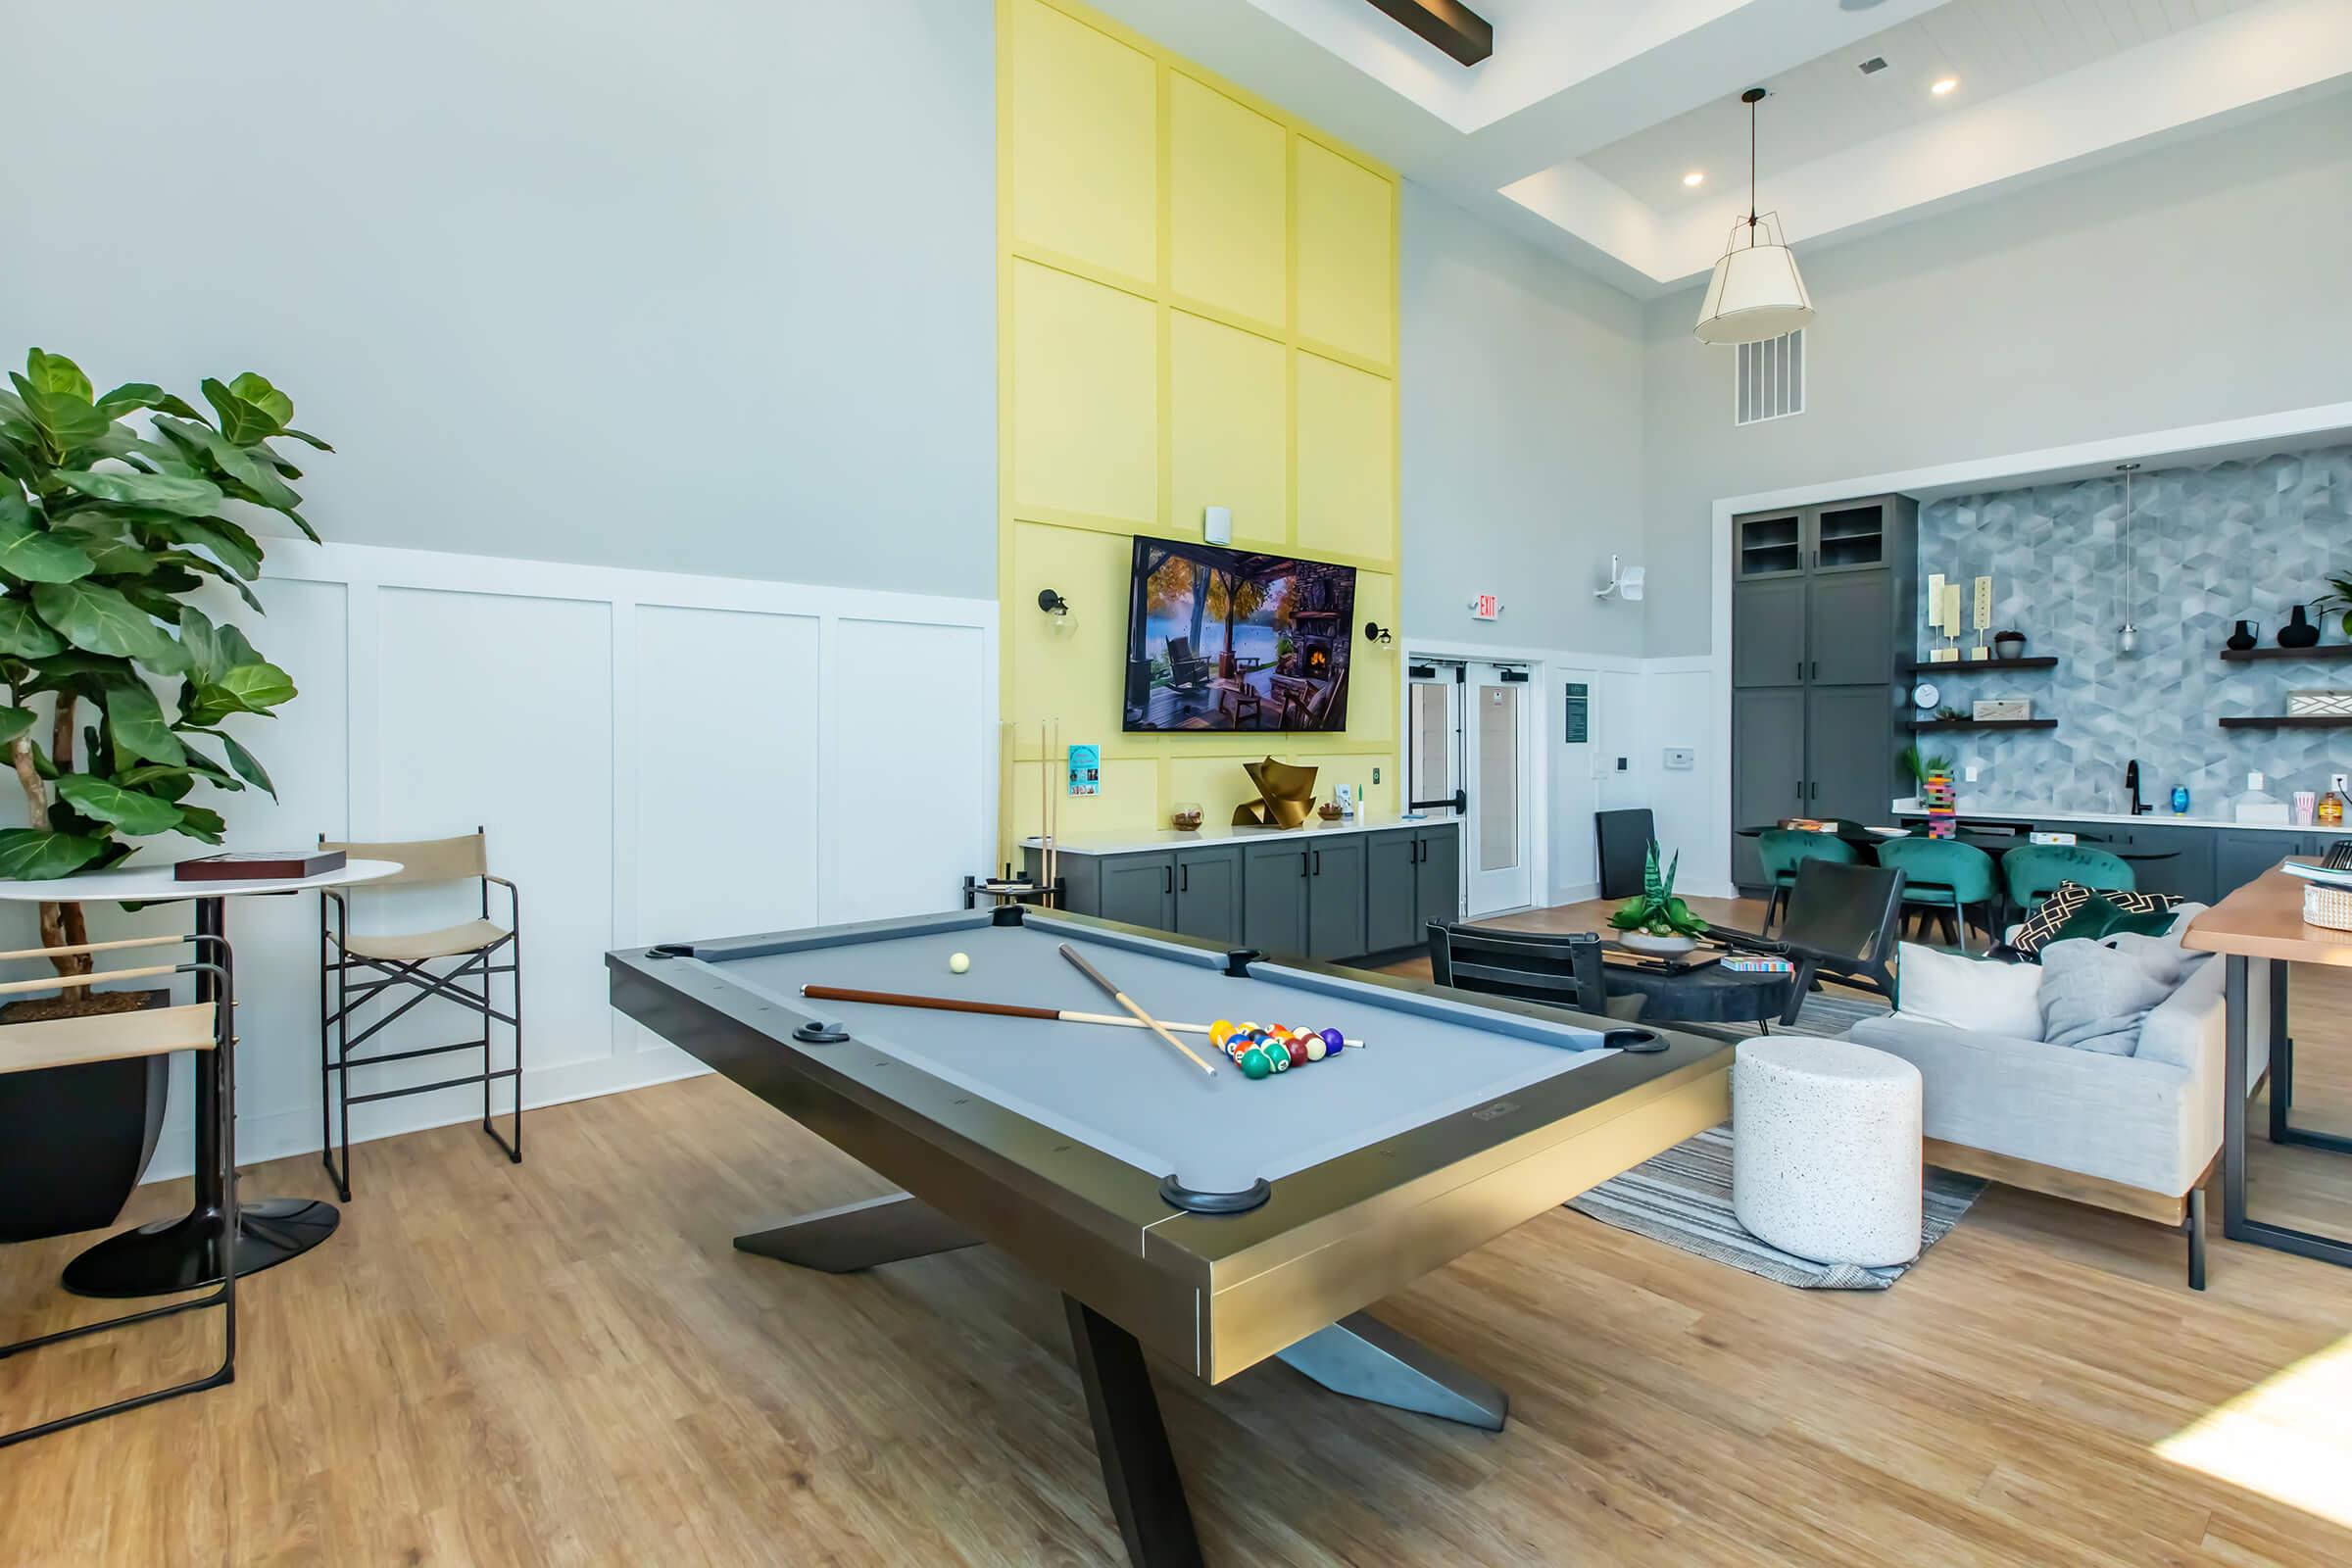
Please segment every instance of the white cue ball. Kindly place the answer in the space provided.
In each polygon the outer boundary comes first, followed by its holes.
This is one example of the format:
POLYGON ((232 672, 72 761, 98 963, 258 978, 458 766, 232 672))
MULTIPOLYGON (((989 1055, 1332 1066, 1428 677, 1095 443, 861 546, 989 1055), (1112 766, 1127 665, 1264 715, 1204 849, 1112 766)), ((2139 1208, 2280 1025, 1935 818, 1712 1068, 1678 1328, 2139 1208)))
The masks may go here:
POLYGON ((970 967, 971 960, 966 954, 958 952, 952 955, 949 959, 949 967, 953 973, 961 974, 967 972, 970 967))

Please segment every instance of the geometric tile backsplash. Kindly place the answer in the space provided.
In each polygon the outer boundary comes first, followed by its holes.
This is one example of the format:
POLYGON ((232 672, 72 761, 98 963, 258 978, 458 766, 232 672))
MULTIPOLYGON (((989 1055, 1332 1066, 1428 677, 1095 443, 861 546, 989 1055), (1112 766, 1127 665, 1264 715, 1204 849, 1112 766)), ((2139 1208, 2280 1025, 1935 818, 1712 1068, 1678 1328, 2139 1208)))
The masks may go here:
MULTIPOLYGON (((1992 629, 2024 632, 2027 656, 2056 655, 2059 668, 1939 679, 1943 703, 1966 710, 1975 698, 2025 697, 2058 727, 2013 734, 1956 731, 1921 735, 1923 750, 1980 769, 1960 795, 1986 805, 2039 803, 2070 809, 2122 809, 2126 761, 2140 760, 2143 798, 2163 812, 2176 783, 2190 788, 2192 812, 2224 814, 2253 769, 2280 801, 2297 789, 2325 790, 2330 772, 2352 772, 2352 729, 2223 730, 2221 714, 2284 713, 2289 690, 2352 688, 2352 664, 2287 660, 2229 663, 2218 657, 2238 618, 2253 619, 2261 645, 2270 648, 2293 607, 2325 592, 2324 571, 2352 571, 2352 446, 2215 466, 2144 470, 2132 475, 2133 523, 2126 530, 2123 476, 1927 502, 1919 511, 1921 624, 1926 625, 1926 576, 1993 578, 1992 629), (2118 630, 2128 617, 2137 625, 2136 653, 2119 652, 2118 630)), ((2339 613, 2314 617, 2328 646, 2345 642, 2339 613)))

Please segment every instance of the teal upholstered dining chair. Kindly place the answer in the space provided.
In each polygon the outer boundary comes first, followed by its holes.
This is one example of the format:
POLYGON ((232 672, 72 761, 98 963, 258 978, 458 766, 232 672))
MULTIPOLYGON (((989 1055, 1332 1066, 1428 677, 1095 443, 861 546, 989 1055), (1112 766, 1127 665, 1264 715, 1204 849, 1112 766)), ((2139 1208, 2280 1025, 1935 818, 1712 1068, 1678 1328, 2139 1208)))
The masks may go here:
POLYGON ((1761 934, 1770 935, 1777 916, 1785 909, 1799 866, 1808 859, 1819 859, 1836 863, 1855 863, 1860 859, 1855 848, 1835 835, 1791 829, 1770 829, 1759 835, 1759 854, 1771 890, 1761 934))
POLYGON ((2022 919, 2064 880, 2101 891, 2135 891, 2135 876, 2130 863, 2105 851, 2082 845, 2025 845, 2006 853, 2001 867, 2012 911, 2022 919))
POLYGON ((1978 910, 1978 922, 1986 934, 1988 946, 1999 937, 1995 922, 2000 890, 1992 858, 1981 849, 1955 840, 1919 836, 1889 839, 1875 847, 1880 864, 1904 871, 1903 904, 1906 911, 1925 919, 1934 915, 1956 927, 1951 934, 1956 945, 1966 948, 1966 929, 1972 907, 1978 910))

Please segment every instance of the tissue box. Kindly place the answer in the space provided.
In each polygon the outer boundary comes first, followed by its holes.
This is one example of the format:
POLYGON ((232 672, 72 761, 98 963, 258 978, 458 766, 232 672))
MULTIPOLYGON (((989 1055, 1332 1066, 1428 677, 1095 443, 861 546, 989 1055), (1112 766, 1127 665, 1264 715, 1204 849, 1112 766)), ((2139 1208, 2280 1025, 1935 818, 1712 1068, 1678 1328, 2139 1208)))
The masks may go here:
POLYGON ((2028 720, 2033 717, 2033 704, 2029 699, 1978 699, 1973 704, 1973 718, 1980 722, 2008 722, 2028 720))
POLYGON ((2275 800, 2239 800, 2233 807, 2233 819, 2239 823, 2283 825, 2290 821, 2287 803, 2275 800))

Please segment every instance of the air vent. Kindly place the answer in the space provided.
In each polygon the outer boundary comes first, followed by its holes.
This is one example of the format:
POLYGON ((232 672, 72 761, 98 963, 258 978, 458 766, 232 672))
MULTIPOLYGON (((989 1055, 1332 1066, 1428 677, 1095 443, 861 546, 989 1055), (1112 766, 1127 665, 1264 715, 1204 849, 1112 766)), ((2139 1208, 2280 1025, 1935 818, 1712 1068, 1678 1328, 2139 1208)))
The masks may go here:
POLYGON ((1735 406, 1735 425, 1745 425, 1803 413, 1805 405, 1805 368, 1804 332, 1803 328, 1781 337, 1737 345, 1735 406))
POLYGON ((1874 57, 1859 63, 1857 69, 1864 75, 1874 74, 1887 69, 1887 62, 1882 57, 1874 57))

